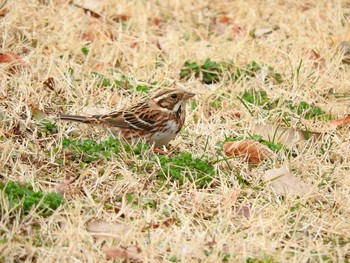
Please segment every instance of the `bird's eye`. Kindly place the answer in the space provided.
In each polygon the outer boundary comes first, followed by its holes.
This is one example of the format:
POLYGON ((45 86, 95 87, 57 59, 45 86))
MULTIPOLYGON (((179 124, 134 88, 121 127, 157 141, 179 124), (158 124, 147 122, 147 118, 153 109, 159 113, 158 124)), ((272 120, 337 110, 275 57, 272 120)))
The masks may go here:
POLYGON ((172 94, 171 97, 171 99, 177 99, 177 94, 172 94))

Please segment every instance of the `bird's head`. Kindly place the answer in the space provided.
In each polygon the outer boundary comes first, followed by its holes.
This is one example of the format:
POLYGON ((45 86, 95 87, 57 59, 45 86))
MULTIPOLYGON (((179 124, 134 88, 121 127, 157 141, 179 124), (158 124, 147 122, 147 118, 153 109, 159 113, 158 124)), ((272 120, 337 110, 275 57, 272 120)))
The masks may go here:
POLYGON ((196 94, 189 92, 185 91, 181 89, 164 89, 155 94, 152 98, 152 101, 158 106, 166 110, 167 110, 171 111, 175 113, 178 112, 182 105, 184 106, 184 105, 188 99, 192 98, 196 94))

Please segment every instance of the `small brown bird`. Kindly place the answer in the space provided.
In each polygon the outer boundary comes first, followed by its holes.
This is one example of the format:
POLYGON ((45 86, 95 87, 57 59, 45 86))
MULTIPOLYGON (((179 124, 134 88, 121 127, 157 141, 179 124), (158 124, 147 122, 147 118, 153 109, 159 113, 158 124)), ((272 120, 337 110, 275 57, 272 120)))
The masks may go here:
POLYGON ((118 132, 120 136, 130 142, 136 142, 143 140, 147 143, 154 145, 155 148, 160 148, 174 138, 181 129, 184 123, 186 113, 185 109, 186 101, 196 95, 195 94, 179 89, 163 89, 157 93, 152 97, 145 100, 135 105, 120 111, 116 111, 101 115, 94 115, 90 117, 85 116, 63 115, 59 116, 61 120, 73 121, 97 125, 105 125, 119 128, 118 132))

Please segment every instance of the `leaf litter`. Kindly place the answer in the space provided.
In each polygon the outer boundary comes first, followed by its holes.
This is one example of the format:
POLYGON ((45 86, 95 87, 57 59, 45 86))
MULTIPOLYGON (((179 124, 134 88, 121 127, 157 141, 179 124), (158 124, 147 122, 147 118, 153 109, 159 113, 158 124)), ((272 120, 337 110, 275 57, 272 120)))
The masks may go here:
MULTIPOLYGON (((150 174, 137 174, 144 168, 139 166, 148 166, 140 160, 128 160, 128 163, 135 163, 135 166, 125 166, 122 160, 118 160, 118 169, 115 169, 113 157, 111 162, 82 163, 74 162, 61 153, 60 144, 55 143, 56 137, 33 138, 29 137, 29 133, 24 135, 22 141, 16 140, 11 141, 13 137, 8 140, 6 136, 0 137, 0 144, 4 146, 4 140, 7 140, 7 147, 13 148, 8 156, 1 156, 2 160, 7 160, 2 166, 4 170, 5 176, 1 175, 1 179, 14 177, 18 180, 32 180, 35 187, 40 188, 48 188, 52 182, 52 178, 56 176, 64 176, 71 168, 78 174, 87 172, 91 175, 80 182, 84 185, 84 191, 88 194, 91 189, 95 192, 86 200, 84 195, 76 195, 83 200, 73 204, 68 202, 65 215, 56 215, 49 221, 59 224, 63 221, 69 221, 72 226, 72 233, 75 233, 79 226, 79 219, 73 217, 74 213, 78 214, 80 218, 90 218, 92 213, 101 217, 102 212, 98 209, 94 210, 99 199, 102 195, 109 194, 114 196, 116 191, 135 195, 142 194, 146 191, 152 195, 157 195, 154 199, 158 198, 161 208, 134 209, 129 219, 152 218, 146 222, 155 222, 149 224, 149 232, 147 237, 142 236, 134 229, 128 225, 124 226, 123 219, 120 219, 121 225, 108 220, 116 216, 109 213, 106 220, 97 220, 88 224, 87 229, 92 236, 111 236, 111 233, 119 235, 125 231, 130 231, 137 237, 131 241, 138 246, 112 246, 103 250, 108 258, 123 261, 142 261, 141 254, 149 244, 150 238, 154 238, 153 231, 161 233, 165 229, 170 227, 174 236, 161 235, 154 242, 163 242, 164 245, 157 247, 156 255, 163 254, 161 260, 173 259, 172 261, 180 260, 195 261, 211 260, 216 261, 237 261, 248 258, 253 262, 268 259, 279 261, 290 261, 290 253, 300 261, 300 257, 310 261, 319 256, 317 249, 323 249, 328 259, 335 261, 343 259, 336 256, 346 250, 346 245, 342 245, 342 236, 331 236, 339 231, 338 226, 344 227, 343 222, 332 223, 340 218, 341 213, 335 210, 332 202, 322 204, 322 215, 317 215, 321 220, 321 224, 315 224, 312 217, 319 208, 316 203, 307 208, 312 212, 300 212, 304 222, 308 225, 307 234, 314 237, 305 247, 300 241, 298 248, 293 246, 303 234, 294 235, 298 229, 293 213, 285 213, 288 218, 288 224, 283 225, 281 221, 273 219, 263 222, 266 226, 263 231, 245 220, 241 222, 235 222, 234 227, 231 220, 224 221, 220 214, 215 214, 212 218, 208 217, 203 220, 187 214, 181 210, 188 205, 184 200, 175 198, 180 191, 186 192, 197 191, 194 187, 186 182, 181 188, 161 185, 160 191, 157 184, 160 175, 147 170, 150 174), (186 246, 172 246, 177 242, 181 244, 188 241, 196 244, 196 253, 187 253, 177 250, 177 247, 186 248, 186 246), (211 237, 206 240, 201 240, 204 226, 210 232, 216 232, 221 233, 215 239, 211 237), (202 251, 200 243, 207 244, 209 240, 215 240, 211 245, 217 251, 202 251), (41 140, 46 140, 48 150, 36 149, 32 140, 36 143, 41 140), (164 213, 168 219, 158 222, 155 213, 164 213), (239 255, 235 249, 240 249, 241 244, 244 239, 244 249, 238 251, 246 254, 239 255), (275 235, 288 236, 280 241, 274 239, 275 235), (218 247, 225 242, 225 250, 218 247), (332 225, 332 232, 327 230, 328 225, 332 225), (275 254, 275 248, 280 249, 280 254, 275 254), (315 248, 314 252, 310 253, 309 248, 315 248), (175 217, 175 212, 181 217, 175 217), (270 227, 274 232, 269 233, 270 227), (145 179, 151 176, 152 180, 145 179), (194 258, 193 254, 200 255, 194 258), (10 171, 15 167, 15 172, 10 171), (259 252, 264 249, 264 254, 259 252), (59 165, 60 161, 65 165, 59 165), (148 192, 157 189, 152 193, 148 192), (57 159, 62 156, 62 160, 57 159), (294 223, 289 226, 289 222, 294 223), (271 246, 274 250, 270 251, 271 246), (219 240, 221 235, 223 239, 219 240)), ((272 61, 270 65, 280 66, 283 70, 287 70, 282 64, 288 60, 291 68, 295 67, 295 47, 300 38, 293 35, 293 29, 289 28, 288 37, 283 39, 284 43, 277 41, 279 51, 284 52, 282 57, 275 55, 276 45, 272 49, 269 37, 276 29, 270 26, 262 27, 254 32, 253 39, 245 40, 246 34, 252 24, 244 21, 239 9, 230 8, 229 3, 219 3, 218 6, 224 6, 230 15, 217 9, 213 14, 212 10, 202 9, 203 13, 197 17, 193 17, 183 12, 181 17, 177 17, 165 8, 159 8, 158 4, 151 3, 146 7, 157 10, 154 21, 148 16, 146 8, 140 13, 136 12, 138 7, 128 6, 121 3, 115 13, 109 16, 114 19, 107 20, 112 23, 120 23, 121 32, 118 32, 118 41, 108 34, 110 28, 105 28, 104 16, 106 11, 98 1, 90 1, 91 4, 76 6, 85 1, 62 1, 55 1, 52 6, 59 2, 64 3, 67 10, 78 10, 82 15, 89 16, 90 22, 84 30, 76 22, 79 32, 83 32, 83 41, 78 46, 72 45, 72 49, 58 49, 58 53, 53 55, 65 62, 53 69, 52 76, 58 79, 58 75, 62 72, 66 72, 68 67, 74 69, 75 77, 71 76, 73 83, 66 87, 63 102, 70 111, 81 109, 81 104, 95 103, 104 104, 110 91, 96 89, 84 75, 85 64, 74 56, 75 51, 80 52, 81 47, 86 45, 85 41, 94 42, 89 44, 94 45, 94 53, 91 46, 87 46, 86 53, 93 58, 93 70, 100 71, 115 69, 107 62, 110 55, 119 54, 117 59, 121 62, 115 68, 122 71, 133 71, 132 73, 139 76, 145 76, 145 82, 155 79, 170 79, 175 78, 189 86, 195 85, 199 92, 205 93, 209 87, 201 84, 210 83, 215 83, 216 87, 214 92, 218 93, 220 88, 233 83, 238 95, 247 86, 255 86, 256 81, 265 90, 277 91, 284 89, 286 95, 295 93, 299 96, 310 96, 307 89, 301 91, 297 83, 292 83, 292 81, 298 82, 299 80, 283 74, 283 78, 276 77, 272 82, 270 78, 271 73, 268 66, 260 66, 259 70, 255 72, 256 64, 252 64, 252 74, 247 77, 243 76, 249 71, 240 71, 241 75, 235 79, 233 74, 223 81, 229 68, 212 61, 223 61, 222 56, 226 55, 221 50, 227 50, 237 60, 252 61, 260 56, 260 52, 267 51, 263 48, 267 45, 270 52, 261 53, 262 61, 272 61), (204 61, 204 65, 188 64, 189 78, 178 79, 178 74, 172 74, 181 70, 181 66, 186 60, 193 61, 204 61), (155 27, 162 27, 162 32, 157 35, 162 37, 161 41, 147 38, 154 32, 144 28, 148 25, 155 27), (180 28, 189 32, 190 37, 182 36, 176 39, 179 30, 172 31, 174 25, 182 27, 183 23, 191 23, 189 28, 180 28), (159 56, 159 51, 165 48, 172 59, 176 57, 172 55, 176 49, 176 56, 180 60, 170 63, 159 56), (158 54, 149 54, 150 50, 144 50, 142 43, 156 43, 158 54), (201 32, 203 26, 209 35, 202 38, 196 38, 199 34, 192 34, 191 28, 201 32), (221 25, 217 28, 210 28, 212 17, 217 17, 216 23, 221 25), (99 43, 106 37, 111 41, 116 41, 116 43, 99 43), (212 46, 216 42, 221 53, 212 53, 217 49, 212 46), (130 19, 134 24, 130 28, 124 26, 130 19), (148 61, 148 56, 156 57, 159 61, 148 61), (234 37, 238 37, 236 42, 227 42, 234 37), (217 34, 212 35, 210 30, 217 30, 217 34), (222 36, 226 34, 228 38, 223 41, 222 36), (125 10, 133 16, 126 15, 125 10), (236 10, 234 14, 228 10, 236 10), (137 40, 130 43, 130 39, 137 40), (226 47, 220 46, 224 42, 226 47), (147 67, 147 72, 142 71, 147 67), (288 53, 284 44, 288 47, 288 53), (124 47, 118 49, 118 45, 124 47), (102 53, 107 49, 108 53, 102 53), (152 65, 156 65, 154 70, 152 65), (86 13, 84 15, 81 9, 86 13), (107 44, 111 46, 106 48, 107 44), (84 67, 80 70, 82 64, 84 67), (200 82, 198 86, 196 81, 200 82)), ((22 127, 28 111, 16 107, 23 104, 30 105, 28 101, 41 99, 31 109, 32 117, 39 122, 47 117, 42 109, 46 109, 47 105, 52 103, 51 98, 41 98, 35 87, 27 88, 27 83, 23 83, 22 79, 18 78, 14 82, 18 81, 18 85, 11 82, 1 81, 1 88, 5 87, 3 98, 12 102, 0 107, 0 123, 8 130, 15 133, 16 127, 22 127), (10 121, 6 115, 7 111, 10 111, 10 121), (14 105, 12 110, 8 105, 14 105)), ((311 138, 317 139, 324 133, 331 133, 336 138, 338 132, 346 136, 347 129, 339 129, 349 124, 350 120, 349 116, 323 123, 313 119, 304 120, 300 115, 300 122, 304 128, 296 126, 292 128, 271 124, 264 118, 264 124, 257 127, 252 127, 250 131, 256 134, 262 135, 265 140, 282 142, 286 145, 293 147, 293 143, 311 138)), ((234 183, 226 181, 228 173, 238 173, 242 166, 240 162, 238 168, 230 171, 215 167, 212 169, 214 176, 219 171, 221 185, 212 185, 212 189, 204 190, 213 193, 212 201, 204 204, 204 209, 214 205, 219 210, 224 208, 223 203, 233 203, 237 213, 251 219, 251 207, 260 202, 274 202, 270 200, 266 200, 258 195, 263 194, 260 188, 256 188, 253 180, 246 185, 240 186, 243 193, 239 196, 228 197, 226 201, 220 198, 225 194, 220 187, 235 187, 234 183), (253 205, 243 205, 242 200, 249 201, 253 205)), ((60 247, 67 245, 72 247, 70 254, 71 258, 88 257, 97 260, 93 253, 96 244, 91 241, 85 239, 84 243, 79 241, 79 248, 75 250, 71 244, 77 244, 73 236, 69 235, 69 239, 65 240, 59 228, 60 232, 53 230, 53 235, 57 235, 57 240, 52 240, 45 234, 39 233, 38 243, 27 251, 24 244, 27 237, 22 238, 23 233, 19 233, 19 238, 10 242, 4 246, 6 250, 4 255, 10 255, 11 259, 19 260, 18 253, 10 246, 20 247, 20 251, 29 255, 34 251, 40 261, 42 251, 47 248, 53 251, 53 255, 58 254, 60 247)), ((267 170, 263 178, 272 190, 278 195, 299 196, 307 195, 311 191, 310 187, 301 180, 298 175, 291 172, 288 166, 267 170)), ((203 126, 207 126, 208 119, 203 114, 202 109, 197 107, 189 116, 188 126, 182 131, 174 142, 180 148, 175 148, 174 152, 176 157, 179 151, 191 151, 195 165, 201 159, 206 157, 206 155, 201 156, 201 141, 203 134, 195 139, 195 143, 191 144, 191 136, 194 135, 194 130, 200 130, 203 126), (193 123, 191 117, 196 120, 193 123), (196 159, 199 155, 201 158, 196 159)), ((224 148, 227 153, 228 157, 238 157, 239 161, 233 158, 237 163, 243 160, 259 165, 256 169, 266 169, 264 161, 269 158, 266 147, 259 141, 242 141, 240 142, 226 142, 224 148)), ((337 166, 333 168, 337 173, 327 170, 333 164, 326 162, 318 167, 310 163, 311 169, 302 162, 298 163, 301 169, 309 169, 313 171, 316 183, 320 183, 320 189, 326 197, 334 195, 341 199, 343 191, 337 191, 337 187, 341 189, 346 187, 336 184, 339 177, 346 176, 346 168, 344 173, 344 167, 337 166), (327 185, 328 189, 322 188, 322 184, 327 185), (323 181, 317 179, 320 173, 323 181)), ((18 52, 22 48, 34 48, 30 51, 36 54, 36 49, 31 46, 31 38, 27 35, 19 35, 23 42, 14 47, 8 44, 7 40, 3 34, 5 46, 12 52, 2 53, 2 66, 9 72, 20 72, 21 67, 24 63, 18 52), (20 45, 24 43, 25 47, 20 45)), ((320 70, 325 67, 326 57, 317 51, 315 41, 305 56, 313 63, 309 66, 315 71, 320 70)), ((241 126, 245 116, 239 111, 239 118, 232 113, 232 118, 221 118, 222 124, 221 128, 226 132, 232 127, 224 126, 233 124, 235 129, 232 133, 246 132, 246 127, 241 126)), ((59 136, 86 138, 100 139, 100 134, 95 135, 90 128, 86 128, 77 134, 68 129, 61 132, 59 136)), ((214 103, 206 107, 218 106, 217 110, 212 112, 212 121, 229 108, 237 108, 233 100, 228 100, 221 104, 225 106, 219 109, 220 103, 214 103)), ((335 82, 339 69, 335 67, 329 69, 329 80, 332 86, 339 85, 335 82)), ((206 154, 211 152, 210 145, 214 139, 220 140, 224 137, 215 132, 209 140, 208 149, 205 145, 206 154)), ((258 11, 255 15, 254 19, 255 24, 261 25, 265 24, 258 11)), ((49 80, 43 83, 45 88, 55 91, 55 84, 49 80)), ((63 30, 56 30, 60 33, 59 38, 53 38, 54 42, 66 41, 63 30)), ((281 19, 282 30, 278 32, 280 38, 284 37, 286 25, 281 19)), ((277 215, 285 212, 286 206, 282 202, 279 209, 275 211, 277 215)), ((315 91, 322 93, 326 87, 318 83, 315 91)), ((2 239, 6 234, 7 229, 0 236, 0 244, 7 243, 6 238, 2 239)), ((322 145, 321 153, 327 157, 332 151, 324 150, 322 145)), ((33 31, 33 35, 40 35, 36 28, 31 28, 29 23, 28 28, 33 31)), ((113 99, 115 104, 123 103, 123 98, 116 97, 119 99, 113 99)), ((315 32, 321 34, 322 39, 328 38, 315 28, 315 32)), ((31 59, 34 64, 38 58, 32 55, 31 59)), ((275 18, 269 7, 267 14, 275 18)), ((8 18, 9 13, 5 12, 3 21, 8 18)), ((261 95, 261 104, 267 104, 263 97, 261 95)), ((320 75, 321 80, 328 85, 329 83, 324 80, 324 76, 320 75)), ((4 229, 6 227, 6 214, 1 220, 5 222, 4 229)), ((246 172, 251 174, 252 168, 248 167, 246 172)), ((177 165, 176 169, 183 164, 182 160, 177 165)), ((314 101, 323 95, 317 94, 314 101)), ((44 6, 50 10, 46 0, 44 6)), ((157 88, 162 88, 163 83, 158 84, 157 88)), ((133 89, 130 89, 128 95, 133 94, 133 89)), ((195 173, 197 166, 189 174, 195 173)), ((334 23, 331 21, 322 21, 325 23, 334 23)), ((23 71, 24 79, 28 75, 23 71)), ((164 161, 164 166, 168 166, 168 162, 164 161)), ((308 11, 312 12, 313 8, 309 7, 308 11)), ((292 23, 297 17, 293 15, 292 23)), ((340 93, 343 87, 339 84, 340 93)), ((302 69, 299 73, 304 77, 302 69)), ((349 145, 345 145, 344 153, 349 145)), ((50 226, 43 222, 44 227, 50 226)), ((285 7, 280 3, 280 9, 285 7)), ((316 161, 319 155, 314 155, 316 161)), ((48 21, 48 28, 52 26, 48 21)), ((342 74, 346 75, 346 68, 342 74)), ((153 162, 146 158, 146 162, 153 162)), ((119 202, 117 196, 114 201, 119 202)), ((28 257, 28 261, 35 259, 28 257)), ((331 32, 335 35, 340 32, 331 32)), ((182 7, 176 6, 181 11, 182 7)), ((17 12, 13 12, 14 18, 17 12)), ((249 11, 245 15, 249 17, 249 11)), ((52 94, 54 100, 56 94, 52 94)), ((182 170, 178 174, 183 175, 182 170)), ((187 200, 190 204, 193 200, 187 200)), ((45 41, 50 42, 48 37, 45 41)), ((15 28, 19 26, 14 23, 15 28)), ((41 11, 39 6, 37 11, 41 11)), ((263 9, 263 5, 258 7, 263 9)), ((348 45, 343 44, 344 48, 348 45)), ((91 151, 96 150, 92 147, 91 151)), ((271 24, 269 20, 267 25, 271 24)), ((113 76, 110 81, 113 82, 113 76)), ((42 73, 47 76, 46 72, 42 73)))
POLYGON ((278 195, 284 195, 288 196, 291 195, 303 197, 311 191, 311 187, 307 185, 307 184, 303 182, 291 172, 287 166, 284 166, 280 168, 274 168, 266 171, 264 175, 263 174, 263 179, 274 192, 278 195))
POLYGON ((123 248, 115 247, 107 248, 103 249, 103 250, 106 255, 107 260, 113 259, 114 260, 123 260, 138 263, 143 262, 141 255, 140 255, 142 251, 139 247, 135 246, 130 246, 123 248))

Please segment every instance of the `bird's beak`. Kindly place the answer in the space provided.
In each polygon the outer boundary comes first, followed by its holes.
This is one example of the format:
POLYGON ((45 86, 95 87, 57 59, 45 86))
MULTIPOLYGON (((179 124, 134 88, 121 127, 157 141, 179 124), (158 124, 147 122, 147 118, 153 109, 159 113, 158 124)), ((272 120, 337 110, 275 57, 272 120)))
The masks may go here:
POLYGON ((196 94, 189 92, 185 92, 183 98, 185 100, 189 99, 196 95, 196 94))

